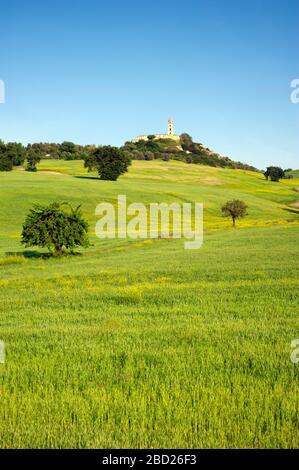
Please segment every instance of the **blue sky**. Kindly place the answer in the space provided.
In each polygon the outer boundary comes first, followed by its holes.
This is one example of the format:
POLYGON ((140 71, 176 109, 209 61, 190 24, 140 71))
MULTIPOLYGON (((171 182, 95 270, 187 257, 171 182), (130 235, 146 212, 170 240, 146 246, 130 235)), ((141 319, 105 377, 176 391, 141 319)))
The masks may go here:
POLYGON ((6 84, 6 103, 0 105, 0 138, 6 141, 20 141, 24 143, 39 141, 58 142, 69 140, 83 144, 91 143, 119 145, 141 133, 165 132, 168 116, 174 117, 176 133, 188 132, 197 141, 222 154, 263 168, 271 164, 278 164, 283 167, 299 167, 299 104, 293 104, 290 99, 290 82, 299 76, 299 2, 295 0, 196 0, 108 1, 82 0, 21 1, 12 0, 1 4, 0 51, 0 77, 6 84))

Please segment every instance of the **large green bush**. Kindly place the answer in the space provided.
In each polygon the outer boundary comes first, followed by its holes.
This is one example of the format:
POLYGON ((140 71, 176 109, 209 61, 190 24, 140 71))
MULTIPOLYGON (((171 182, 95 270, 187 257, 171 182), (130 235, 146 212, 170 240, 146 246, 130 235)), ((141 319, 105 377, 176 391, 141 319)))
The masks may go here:
POLYGON ((89 243, 87 235, 88 228, 88 224, 83 218, 79 206, 74 210, 68 203, 60 204, 55 202, 47 206, 36 205, 28 214, 24 223, 22 233, 22 243, 27 247, 37 246, 42 248, 46 247, 56 255, 61 255, 66 251, 72 252, 77 246, 87 247, 89 243))

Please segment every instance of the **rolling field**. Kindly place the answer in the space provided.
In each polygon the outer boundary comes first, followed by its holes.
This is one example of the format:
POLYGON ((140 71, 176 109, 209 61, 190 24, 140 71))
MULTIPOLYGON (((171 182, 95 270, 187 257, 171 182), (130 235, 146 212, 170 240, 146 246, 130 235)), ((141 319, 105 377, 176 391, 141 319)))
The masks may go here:
POLYGON ((82 167, 82 162, 43 161, 36 175, 19 170, 0 174, 1 211, 0 216, 0 338, 6 344, 6 363, 0 365, 0 447, 121 448, 299 447, 299 367, 290 361, 291 341, 299 337, 298 252, 299 211, 289 206, 299 200, 299 179, 284 180, 279 183, 266 182, 261 174, 173 162, 134 162, 128 173, 115 182, 100 181, 82 167), (126 194, 129 202, 204 202, 204 244, 200 250, 184 250, 183 240, 99 240, 94 236, 95 206, 102 201, 115 203, 118 194, 126 194), (24 249, 20 244, 20 233, 25 216, 34 203, 47 203, 54 200, 83 204, 82 209, 90 224, 91 247, 78 256, 46 259, 39 256, 42 250, 24 249), (248 205, 248 216, 237 224, 238 230, 232 229, 230 220, 221 217, 220 206, 230 198, 243 199, 248 205))

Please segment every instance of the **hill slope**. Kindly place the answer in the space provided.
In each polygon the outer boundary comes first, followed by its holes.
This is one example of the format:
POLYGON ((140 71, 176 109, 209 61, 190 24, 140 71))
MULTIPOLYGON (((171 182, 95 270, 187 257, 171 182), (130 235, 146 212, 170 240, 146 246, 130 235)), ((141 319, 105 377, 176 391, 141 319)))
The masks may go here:
MULTIPOLYGON (((115 182, 99 181, 94 174, 88 174, 81 161, 67 161, 43 160, 39 166, 39 171, 35 174, 18 170, 7 173, 0 173, 2 204, 1 218, 0 253, 7 251, 7 244, 11 250, 19 249, 19 236, 25 215, 35 202, 47 202, 52 200, 69 201, 75 205, 83 203, 83 211, 90 223, 92 234, 96 220, 94 214, 95 206, 103 201, 116 203, 118 194, 126 194, 129 202, 141 202, 147 204, 154 202, 202 202, 204 206, 204 230, 216 230, 230 228, 231 222, 221 216, 220 206, 228 200, 234 198, 243 199, 248 205, 248 217, 239 223, 239 227, 265 226, 275 224, 296 223, 299 214, 288 205, 299 200, 299 195, 293 188, 299 186, 299 179, 283 180, 278 183, 266 181, 260 173, 211 167, 201 165, 187 164, 177 161, 164 162, 159 160, 151 161, 134 161, 128 173, 115 182)), ((108 242, 94 239, 97 246, 108 242)))

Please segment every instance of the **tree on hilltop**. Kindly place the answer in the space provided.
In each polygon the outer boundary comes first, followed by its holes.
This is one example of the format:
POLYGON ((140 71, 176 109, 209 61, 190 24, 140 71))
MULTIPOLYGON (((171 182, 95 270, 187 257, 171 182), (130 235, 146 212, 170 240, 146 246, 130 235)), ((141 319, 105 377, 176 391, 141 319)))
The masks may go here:
POLYGON ((180 136, 180 143, 183 149, 189 151, 193 151, 195 147, 195 145, 191 136, 187 133, 182 133, 180 136))

